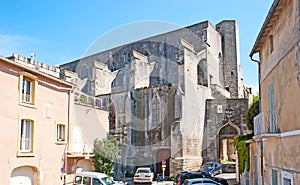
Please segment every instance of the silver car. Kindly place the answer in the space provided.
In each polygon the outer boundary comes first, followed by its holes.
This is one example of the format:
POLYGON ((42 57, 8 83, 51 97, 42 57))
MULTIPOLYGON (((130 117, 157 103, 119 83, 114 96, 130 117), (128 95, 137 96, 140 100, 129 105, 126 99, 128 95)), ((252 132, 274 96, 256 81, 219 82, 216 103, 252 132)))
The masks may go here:
POLYGON ((211 179, 207 178, 196 178, 194 179, 186 179, 183 184, 186 185, 197 185, 195 184, 200 185, 221 185, 221 184, 211 179))

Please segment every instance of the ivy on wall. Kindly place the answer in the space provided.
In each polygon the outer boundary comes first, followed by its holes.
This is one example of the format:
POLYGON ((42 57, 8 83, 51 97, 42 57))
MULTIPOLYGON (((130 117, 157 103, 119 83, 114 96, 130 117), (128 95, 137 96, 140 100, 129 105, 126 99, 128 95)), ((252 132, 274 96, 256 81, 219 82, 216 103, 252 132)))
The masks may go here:
POLYGON ((239 173, 241 174, 245 171, 245 167, 248 172, 250 169, 250 149, 249 144, 246 143, 247 140, 252 139, 253 135, 253 133, 246 135, 238 135, 234 137, 234 144, 237 150, 238 158, 238 163, 239 173))

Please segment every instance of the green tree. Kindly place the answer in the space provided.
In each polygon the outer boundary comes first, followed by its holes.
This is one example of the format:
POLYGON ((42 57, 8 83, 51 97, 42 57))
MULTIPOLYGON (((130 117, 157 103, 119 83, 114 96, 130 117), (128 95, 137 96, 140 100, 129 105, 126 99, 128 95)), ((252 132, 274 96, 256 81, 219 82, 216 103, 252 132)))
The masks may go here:
POLYGON ((254 129, 254 117, 259 114, 259 100, 258 96, 254 96, 253 99, 253 103, 248 110, 246 114, 246 123, 249 130, 253 131, 254 129))
POLYGON ((118 146, 115 140, 111 139, 104 139, 101 141, 97 139, 96 139, 94 143, 94 166, 97 172, 106 173, 104 174, 112 175, 113 173, 114 167, 114 163, 118 161, 121 157, 121 151, 118 146))

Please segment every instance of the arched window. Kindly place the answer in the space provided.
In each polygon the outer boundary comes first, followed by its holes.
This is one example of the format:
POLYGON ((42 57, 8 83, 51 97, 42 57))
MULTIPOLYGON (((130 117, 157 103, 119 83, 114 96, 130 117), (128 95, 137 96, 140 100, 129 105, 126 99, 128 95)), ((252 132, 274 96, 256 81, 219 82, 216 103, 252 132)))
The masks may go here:
POLYGON ((201 59, 197 66, 197 83, 200 85, 206 86, 207 87, 208 86, 207 71, 207 63, 206 59, 202 59, 202 61, 201 59))

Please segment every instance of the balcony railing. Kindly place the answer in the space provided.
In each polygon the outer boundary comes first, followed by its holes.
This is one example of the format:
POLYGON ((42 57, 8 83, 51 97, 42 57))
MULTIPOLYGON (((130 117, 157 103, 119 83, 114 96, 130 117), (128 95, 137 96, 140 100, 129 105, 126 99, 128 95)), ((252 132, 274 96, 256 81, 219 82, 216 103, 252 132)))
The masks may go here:
POLYGON ((87 95, 83 93, 76 93, 74 97, 74 102, 77 104, 85 105, 88 106, 103 110, 107 110, 109 105, 109 98, 105 97, 97 98, 87 95))
POLYGON ((275 112, 274 112, 267 111, 259 113, 257 116, 254 117, 254 136, 260 135, 264 135, 273 136, 275 133, 275 135, 280 132, 279 131, 277 124, 277 117, 275 112))
POLYGON ((94 143, 90 142, 84 142, 76 141, 72 141, 74 142, 70 142, 70 148, 68 152, 71 155, 82 155, 91 154, 93 153, 94 143))
POLYGON ((257 116, 254 117, 254 135, 258 135, 263 133, 264 131, 264 112, 260 112, 257 116))

